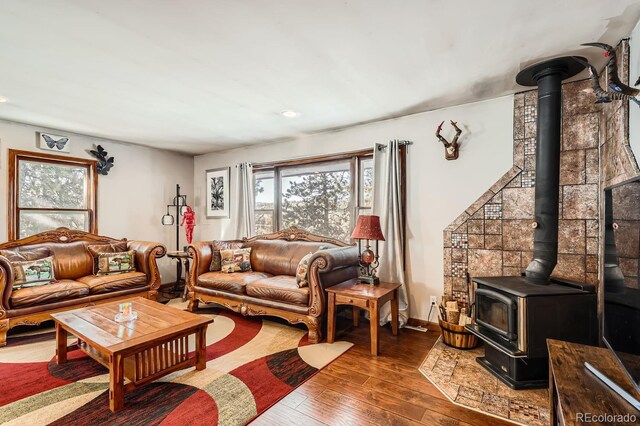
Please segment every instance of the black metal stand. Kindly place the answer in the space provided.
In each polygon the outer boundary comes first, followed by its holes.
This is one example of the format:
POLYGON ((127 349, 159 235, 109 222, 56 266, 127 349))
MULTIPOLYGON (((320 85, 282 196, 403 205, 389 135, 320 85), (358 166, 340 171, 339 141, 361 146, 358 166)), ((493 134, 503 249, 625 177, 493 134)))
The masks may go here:
MULTIPOLYGON (((176 251, 181 251, 180 246, 180 216, 182 216, 182 208, 186 207, 187 203, 187 196, 180 193, 180 185, 176 183, 176 196, 173 198, 172 203, 167 205, 167 211, 162 221, 163 225, 175 225, 176 231, 176 251), (171 207, 176 209, 175 219, 169 214, 171 207), (166 222, 164 218, 170 218, 166 220, 166 222)), ((176 268, 176 280, 173 290, 174 292, 179 291, 179 283, 181 279, 182 267, 181 261, 179 258, 176 268)))

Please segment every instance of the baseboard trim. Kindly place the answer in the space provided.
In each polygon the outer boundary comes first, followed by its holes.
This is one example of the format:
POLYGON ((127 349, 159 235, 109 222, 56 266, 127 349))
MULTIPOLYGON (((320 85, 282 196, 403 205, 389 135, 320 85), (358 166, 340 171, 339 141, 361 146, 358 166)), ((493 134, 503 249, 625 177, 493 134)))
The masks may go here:
POLYGON ((440 327, 438 323, 430 322, 425 320, 414 318, 409 318, 407 322, 407 325, 414 326, 419 326, 429 328, 427 329, 432 330, 440 332, 440 327))

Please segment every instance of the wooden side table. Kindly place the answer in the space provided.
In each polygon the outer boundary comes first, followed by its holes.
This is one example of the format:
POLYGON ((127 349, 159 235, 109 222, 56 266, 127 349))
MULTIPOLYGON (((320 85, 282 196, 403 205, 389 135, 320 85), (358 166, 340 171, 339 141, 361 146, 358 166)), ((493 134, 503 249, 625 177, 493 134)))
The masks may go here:
POLYGON ((187 283, 189 274, 190 266, 190 261, 191 257, 188 253, 181 251, 168 251, 167 256, 168 258, 177 260, 177 274, 176 280, 173 291, 176 292, 179 290, 180 282, 182 281, 184 285, 183 290, 182 300, 185 301, 187 294, 187 283), (185 273, 185 277, 183 280, 182 277, 183 262, 184 264, 185 273))
POLYGON ((378 331, 379 327, 379 308, 384 305, 387 301, 391 301, 392 330, 393 335, 398 335, 398 317, 399 313, 398 296, 398 290, 401 285, 396 283, 381 282, 377 285, 363 284, 357 283, 356 278, 325 289, 328 293, 328 319, 327 342, 333 344, 335 337, 336 305, 349 305, 353 306, 353 316, 354 326, 358 327, 359 311, 362 307, 370 312, 371 355, 377 356, 379 351, 378 331))

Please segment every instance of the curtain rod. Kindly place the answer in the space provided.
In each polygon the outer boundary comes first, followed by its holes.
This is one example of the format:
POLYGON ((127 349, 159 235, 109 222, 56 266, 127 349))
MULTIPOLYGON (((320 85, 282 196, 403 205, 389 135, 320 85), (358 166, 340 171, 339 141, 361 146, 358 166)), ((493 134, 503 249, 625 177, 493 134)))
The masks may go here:
MULTIPOLYGON (((403 145, 408 146, 413 145, 413 143, 412 141, 404 140, 399 140, 398 143, 399 145, 403 145)), ((377 150, 380 151, 381 151, 387 148, 387 145, 383 144, 376 144, 377 150)))
POLYGON ((364 156, 373 154, 373 148, 361 149, 363 150, 345 152, 307 157, 299 157, 286 160, 261 163, 254 163, 254 169, 264 169, 273 167, 277 167, 295 165, 299 165, 316 162, 340 160, 346 158, 364 156))

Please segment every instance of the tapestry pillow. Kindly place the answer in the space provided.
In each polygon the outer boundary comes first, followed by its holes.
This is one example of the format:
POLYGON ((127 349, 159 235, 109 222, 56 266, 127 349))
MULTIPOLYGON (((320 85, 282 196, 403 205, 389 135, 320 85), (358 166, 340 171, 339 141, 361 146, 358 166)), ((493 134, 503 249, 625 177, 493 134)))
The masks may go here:
POLYGON ((251 252, 251 248, 242 248, 240 249, 234 249, 220 250, 221 258, 221 271, 226 273, 241 272, 251 271, 250 256, 251 252))
POLYGON ((55 278, 53 266, 53 255, 45 258, 37 260, 28 261, 10 262, 14 272, 14 282, 13 289, 16 290, 22 288, 32 287, 49 284, 55 281, 55 278))
POLYGON ((303 257, 298 264, 296 272, 296 280, 298 287, 302 288, 308 286, 308 266, 310 258, 313 256, 314 252, 310 252, 303 257))
POLYGON ((212 259, 211 264, 209 270, 213 272, 217 271, 221 271, 222 267, 221 255, 220 250, 238 249, 242 247, 243 242, 239 240, 226 241, 222 241, 214 240, 213 243, 212 259))
MULTIPOLYGON (((106 244, 92 245, 88 245, 87 249, 93 258, 93 265, 94 263, 93 271, 95 275, 105 275, 105 273, 100 273, 100 267, 99 263, 100 255, 105 254, 110 254, 127 252, 127 241, 120 241, 114 243, 106 244)), ((114 272, 108 274, 119 273, 120 271, 114 272)))
POLYGON ((125 251, 127 252, 104 253, 100 254, 95 258, 94 271, 94 275, 107 275, 123 273, 133 271, 135 271, 135 251, 125 251))
POLYGON ((17 248, 15 249, 10 249, 0 250, 0 255, 4 256, 11 262, 22 262, 42 259, 51 255, 50 249, 43 247, 35 248, 26 249, 22 250, 17 248))

